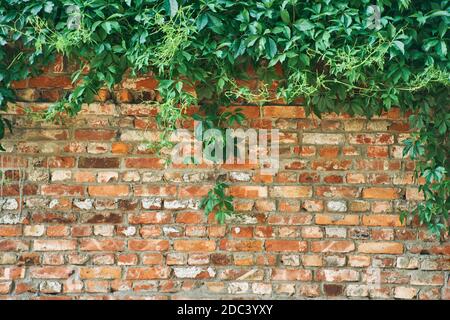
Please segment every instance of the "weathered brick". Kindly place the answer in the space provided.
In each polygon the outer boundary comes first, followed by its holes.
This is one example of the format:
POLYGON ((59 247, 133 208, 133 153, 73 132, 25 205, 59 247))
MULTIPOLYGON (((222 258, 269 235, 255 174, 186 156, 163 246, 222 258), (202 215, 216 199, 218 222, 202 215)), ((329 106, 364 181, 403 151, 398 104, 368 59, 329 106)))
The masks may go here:
POLYGON ((306 198, 311 196, 312 194, 312 188, 307 186, 275 186, 270 189, 270 194, 272 197, 289 198, 306 198))
POLYGON ((31 278, 42 279, 67 279, 73 272, 73 268, 69 267, 61 266, 62 267, 51 266, 52 267, 48 266, 44 267, 30 267, 29 272, 30 272, 30 276, 31 278))
POLYGON ((175 240, 174 243, 174 249, 177 251, 199 252, 205 252, 214 251, 216 247, 215 241, 209 240, 175 240))
POLYGON ((311 243, 311 251, 314 252, 337 252, 341 253, 350 252, 355 250, 355 246, 353 242, 351 241, 314 241, 312 242, 311 243))
POLYGON ((41 186, 41 194, 47 196, 82 196, 84 193, 84 186, 66 185, 57 184, 53 184, 51 185, 45 185, 41 186))
POLYGON ((345 141, 345 136, 342 134, 317 133, 304 133, 303 136, 303 140, 302 140, 304 144, 319 145, 340 145, 344 143, 345 141))
POLYGON ((133 268, 128 268, 126 275, 126 279, 133 280, 144 280, 163 279, 167 279, 169 276, 170 272, 170 268, 166 267, 165 267, 155 266, 157 267, 133 268))
POLYGON ((360 243, 358 246, 358 250, 360 253, 383 254, 402 254, 403 252, 403 244, 395 242, 363 242, 365 243, 360 243))
POLYGON ((119 279, 121 276, 121 268, 119 267, 81 267, 79 273, 80 271, 80 279, 119 279))
POLYGON ((282 269, 276 268, 278 269, 272 269, 272 280, 276 281, 280 280, 285 281, 308 281, 312 280, 312 273, 310 270, 298 269, 282 269))
POLYGON ((116 135, 116 131, 112 130, 102 129, 78 129, 80 130, 75 130, 75 139, 77 140, 84 141, 82 140, 99 141, 110 140, 114 138, 116 135))
POLYGON ((258 251, 258 252, 262 250, 263 242, 258 240, 228 240, 224 239, 220 241, 220 248, 221 250, 232 251, 258 251))
POLYGON ((303 107, 293 106, 265 106, 263 109, 264 117, 269 118, 304 118, 307 116, 303 107))
POLYGON ((163 169, 164 167, 164 160, 159 158, 129 158, 125 160, 125 166, 128 168, 138 168, 157 169, 163 169))
POLYGON ((85 251, 123 251, 123 250, 125 246, 125 241, 121 240, 111 240, 113 239, 107 240, 86 239, 82 239, 81 241, 80 239, 80 250, 85 251))
POLYGON ((117 158, 90 158, 82 157, 79 159, 78 166, 80 168, 118 168, 119 166, 119 161, 121 161, 117 158))
POLYGON ((36 251, 66 251, 75 250, 77 246, 77 241, 75 240, 34 240, 33 243, 33 249, 36 251))
POLYGON ((316 276, 316 280, 320 281, 335 282, 343 282, 358 281, 360 277, 359 272, 355 270, 347 269, 322 269, 317 272, 316 276))
POLYGON ((129 186, 127 185, 101 185, 97 186, 89 186, 88 189, 88 194, 93 197, 115 197, 128 196, 129 192, 129 186))
POLYGON ((398 227, 402 225, 400 221, 400 219, 398 215, 364 215, 362 218, 362 223, 363 225, 372 226, 385 226, 398 227))
POLYGON ((129 240, 128 244, 128 248, 133 251, 165 251, 169 249, 169 241, 165 240, 142 240, 132 239, 134 240, 129 240))
POLYGON ((160 196, 175 196, 176 194, 176 190, 177 190, 176 186, 149 186, 137 185, 139 186, 135 186, 134 191, 135 196, 151 196, 155 197, 160 196))
POLYGON ((371 187, 369 188, 364 188, 362 193, 362 197, 368 199, 384 199, 391 200, 396 199, 400 197, 399 192, 399 190, 395 188, 385 188, 371 187))
POLYGON ((266 240, 265 245, 266 251, 270 252, 273 251, 279 251, 277 252, 283 251, 304 252, 307 250, 307 242, 305 241, 283 240, 266 240))

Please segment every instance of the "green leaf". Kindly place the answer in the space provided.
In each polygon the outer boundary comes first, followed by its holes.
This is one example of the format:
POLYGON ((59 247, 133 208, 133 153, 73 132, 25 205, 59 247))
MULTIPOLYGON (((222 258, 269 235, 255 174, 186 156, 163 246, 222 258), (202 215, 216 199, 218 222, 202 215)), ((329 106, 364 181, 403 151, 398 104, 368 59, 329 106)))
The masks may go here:
POLYGON ((276 55, 277 51, 277 46, 275 41, 271 38, 269 38, 268 42, 268 46, 266 46, 268 56, 270 57, 268 58, 272 58, 276 55))
POLYGON ((208 16, 205 14, 201 14, 203 15, 200 15, 196 22, 198 31, 200 31, 207 25, 208 21, 208 16))
POLYGON ((164 0, 164 6, 166 13, 168 13, 171 18, 173 18, 177 13, 179 8, 177 0, 164 0))
POLYGON ((393 41, 394 46, 404 55, 405 53, 404 43, 400 41, 396 40, 397 41, 393 41))
POLYGON ((281 11, 280 14, 282 20, 285 24, 289 24, 290 22, 290 16, 289 12, 285 9, 281 11))
POLYGON ((298 29, 298 30, 303 32, 308 31, 314 29, 314 24, 305 19, 299 19, 294 23, 294 27, 298 29))

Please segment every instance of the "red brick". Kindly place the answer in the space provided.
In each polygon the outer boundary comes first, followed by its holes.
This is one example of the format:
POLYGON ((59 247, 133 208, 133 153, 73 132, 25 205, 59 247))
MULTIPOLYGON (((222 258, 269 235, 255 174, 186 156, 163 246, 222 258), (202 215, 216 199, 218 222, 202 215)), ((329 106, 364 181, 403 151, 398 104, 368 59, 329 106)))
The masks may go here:
POLYGON ((355 270, 345 269, 320 269, 316 274, 316 280, 320 281, 335 282, 337 282, 358 281, 360 277, 359 272, 355 270))
POLYGON ((43 75, 44 76, 40 76, 29 79, 28 86, 30 88, 61 88, 68 89, 72 88, 72 82, 70 78, 71 77, 63 76, 55 76, 51 77, 43 75))
POLYGON ((13 240, 0 240, 0 252, 3 251, 27 251, 29 248, 29 242, 27 241, 13 240))
POLYGON ((126 279, 133 280, 144 280, 163 279, 167 279, 169 276, 170 272, 170 268, 166 267, 164 267, 156 266, 156 267, 134 268, 128 268, 126 275, 126 279))
POLYGON ((229 188, 230 194, 231 196, 239 198, 253 198, 251 199, 263 198, 267 197, 267 187, 261 186, 232 186, 229 188))
POLYGON ((89 140, 92 141, 108 141, 112 139, 116 136, 116 131, 114 130, 102 129, 77 129, 79 130, 75 130, 75 139, 79 141, 89 140))
POLYGON ((345 214, 346 215, 332 214, 319 214, 315 216, 315 220, 316 224, 323 225, 358 225, 359 223, 359 216, 357 215, 345 214))
POLYGON ((264 117, 269 118, 286 118, 290 119, 295 118, 304 118, 307 116, 303 107, 295 106, 265 106, 264 105, 263 110, 264 117))
POLYGON ((362 218, 362 223, 363 225, 372 226, 385 226, 398 227, 402 225, 400 221, 400 219, 398 215, 386 215, 380 214, 376 215, 372 214, 370 215, 364 215, 362 218))
POLYGON ((88 192, 90 196, 95 197, 115 197, 128 196, 129 192, 129 188, 128 185, 100 185, 98 186, 89 186, 88 188, 88 192))
POLYGON ((147 212, 149 213, 133 214, 129 215, 129 223, 134 224, 164 224, 169 223, 172 221, 172 217, 171 213, 167 212, 147 212))
POLYGON ((389 145, 394 143, 394 139, 393 135, 389 134, 382 133, 378 134, 362 134, 350 135, 349 140, 350 144, 365 144, 384 145, 389 145))
POLYGON ((355 198, 358 196, 359 192, 358 188, 349 187, 319 186, 315 188, 315 193, 317 196, 329 198, 355 198))
POLYGON ((36 251, 64 251, 75 250, 77 246, 77 241, 75 240, 34 240, 33 243, 33 249, 36 251))
POLYGON ((263 245, 262 241, 256 240, 229 240, 223 239, 220 243, 220 248, 221 250, 232 251, 262 251, 262 247, 263 245))
POLYGON ((217 248, 216 247, 215 241, 211 240, 175 240, 174 243, 174 247, 175 251, 199 252, 208 252, 213 251, 217 248))
POLYGON ((158 113, 158 109, 154 106, 153 106, 146 104, 122 104, 120 109, 121 113, 121 114, 131 116, 156 116, 158 113))
POLYGON ((308 186, 274 186, 273 188, 272 186, 270 193, 272 197, 289 198, 306 198, 311 196, 312 194, 312 188, 308 186))
POLYGON ((204 214, 200 213, 192 212, 181 212, 176 215, 176 221, 177 223, 190 224, 198 224, 204 221, 204 214))
POLYGON ((161 265, 163 262, 163 255, 159 253, 146 253, 142 255, 142 264, 147 265, 161 265))
POLYGON ((288 251, 297 252, 305 252, 307 249, 307 242, 305 241, 283 240, 266 240, 265 245, 266 251, 270 252, 272 251, 276 251, 281 252, 285 251, 290 252, 288 251))
POLYGON ((12 280, 23 279, 25 276, 25 268, 19 267, 0 267, 0 280, 12 280))
POLYGON ((202 197, 206 195, 212 188, 211 186, 189 186, 185 187, 180 187, 179 193, 179 197, 183 198, 198 197, 202 197))
POLYGON ((0 237, 13 237, 20 236, 22 233, 22 228, 19 226, 10 226, 0 225, 0 237))
POLYGON ((118 168, 120 163, 120 159, 116 158, 91 158, 81 157, 78 162, 78 167, 81 168, 118 168))
POLYGON ((84 186, 68 185, 57 184, 53 184, 51 185, 42 185, 41 188, 41 193, 42 195, 51 196, 82 196, 84 193, 84 186))
POLYGON ((380 199, 393 200, 399 198, 399 193, 398 189, 394 188, 384 188, 371 187, 367 188, 364 188, 362 193, 362 197, 366 199, 380 199))
POLYGON ((138 90, 153 90, 157 89, 159 82, 155 78, 151 77, 150 78, 140 79, 142 80, 137 80, 135 83, 135 88, 138 90))
POLYGON ((358 245, 358 252, 362 253, 383 254, 402 254, 403 252, 403 244, 395 242, 363 242, 358 245))
POLYGON ((133 239, 128 241, 128 248, 133 251, 167 251, 169 248, 169 241, 165 240, 143 240, 133 239))
POLYGON ((176 194, 177 187, 175 186, 152 186, 138 185, 134 187, 134 192, 135 196, 154 196, 152 197, 159 196, 175 196, 176 194))
POLYGON ((80 279, 119 279, 121 276, 121 268, 119 267, 83 267, 81 268, 80 269, 80 279))
POLYGON ((163 169, 164 167, 164 160, 159 158, 129 158, 125 160, 125 166, 128 168, 138 168, 157 169, 163 169))
POLYGON ((31 278, 42 279, 67 279, 73 272, 73 268, 69 267, 62 266, 60 267, 50 266, 52 267, 30 267, 29 271, 30 275, 31 278))
POLYGON ((80 250, 85 251, 123 251, 123 250, 125 246, 125 242, 122 240, 111 240, 113 239, 107 240, 87 239, 83 239, 81 240, 80 241, 80 250))
POLYGON ((308 281, 312 280, 312 272, 311 270, 293 269, 272 269, 272 280, 277 281, 281 280, 282 281, 308 281))
POLYGON ((353 242, 351 241, 314 241, 312 242, 311 243, 311 251, 314 252, 323 252, 321 253, 332 252, 343 253, 350 252, 355 250, 355 246, 353 242))
POLYGON ((125 143, 121 142, 116 142, 112 144, 111 151, 114 154, 126 154, 130 152, 131 146, 125 143))
POLYGON ((322 161, 314 161, 311 163, 311 167, 313 170, 326 171, 345 171, 350 169, 352 164, 352 160, 329 160, 325 161, 321 160, 322 161))
POLYGON ((367 156, 370 158, 387 158, 388 156, 388 148, 383 146, 368 146, 367 149, 367 156))
POLYGON ((12 286, 12 281, 2 282, 4 281, 0 282, 0 294, 9 294, 11 290, 12 286))
POLYGON ((331 146, 329 147, 323 147, 319 148, 318 152, 320 157, 329 158, 335 158, 338 156, 339 152, 339 147, 331 146))

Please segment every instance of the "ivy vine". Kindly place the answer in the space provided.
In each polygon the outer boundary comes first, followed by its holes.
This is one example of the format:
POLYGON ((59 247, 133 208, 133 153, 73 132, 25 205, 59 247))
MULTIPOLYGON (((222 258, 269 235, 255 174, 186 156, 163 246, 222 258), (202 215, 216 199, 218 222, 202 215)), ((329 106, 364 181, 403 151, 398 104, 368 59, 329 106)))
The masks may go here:
MULTIPOLYGON (((0 109, 5 110, 8 102, 16 100, 10 83, 38 74, 61 53, 79 67, 71 76, 75 88, 46 111, 45 118, 50 121, 65 115, 76 115, 83 103, 92 101, 99 89, 105 86, 111 90, 128 74, 137 75, 152 73, 160 82, 159 92, 162 97, 158 122, 169 132, 183 115, 182 109, 194 103, 218 113, 218 106, 228 105, 236 99, 262 103, 281 98, 289 103, 302 96, 308 113, 343 112, 371 117, 396 106, 411 112, 410 123, 415 132, 406 143, 405 154, 417 161, 416 176, 426 179, 420 188, 426 199, 411 212, 434 233, 439 234, 448 230, 449 192, 448 172, 449 168, 449 84, 448 33, 450 10, 449 1, 381 0, 202 0, 198 1, 184 0, 3 0, 0 5, 0 109), (248 88, 238 85, 238 80, 249 79, 248 69, 254 70, 254 77, 260 80, 257 87, 248 88), (195 94, 187 89, 195 86, 195 94), (274 81, 278 87, 273 91, 274 81)), ((0 116, 0 139, 12 124, 7 118, 0 116)))

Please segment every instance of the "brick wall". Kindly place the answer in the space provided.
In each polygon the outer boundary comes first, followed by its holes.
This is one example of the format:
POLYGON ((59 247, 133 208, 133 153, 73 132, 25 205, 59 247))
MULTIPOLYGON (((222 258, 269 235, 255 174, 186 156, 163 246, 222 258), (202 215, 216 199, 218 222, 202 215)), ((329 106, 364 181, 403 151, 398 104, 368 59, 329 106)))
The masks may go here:
MULTIPOLYGON (((145 147, 145 140, 158 137, 154 108, 138 103, 140 99, 157 99, 154 80, 129 81, 112 96, 104 90, 98 98, 101 102, 85 106, 79 116, 60 125, 31 120, 24 109, 41 110, 49 106, 44 102, 57 99, 71 85, 57 70, 50 70, 50 75, 16 84, 19 102, 9 108, 10 117, 16 123, 14 135, 8 135, 3 143, 7 151, 0 156, 0 168, 3 174, 0 203, 0 297, 13 299, 36 298, 120 298, 176 299, 181 298, 275 298, 279 299, 344 298, 449 299, 450 243, 436 241, 414 222, 406 227, 400 224, 398 215, 401 210, 413 207, 421 198, 413 179, 414 162, 402 159, 402 141, 409 135, 406 121, 397 109, 371 120, 326 114, 322 120, 305 116, 303 108, 295 106, 245 106, 248 128, 280 128, 280 171, 276 174, 261 174, 257 168, 247 165, 226 165, 216 168, 207 166, 167 165, 145 147), (225 225, 219 225, 198 210, 198 202, 214 183, 219 174, 229 182, 238 214, 225 225)), ((188 127, 193 124, 188 120, 183 125, 188 127)))

